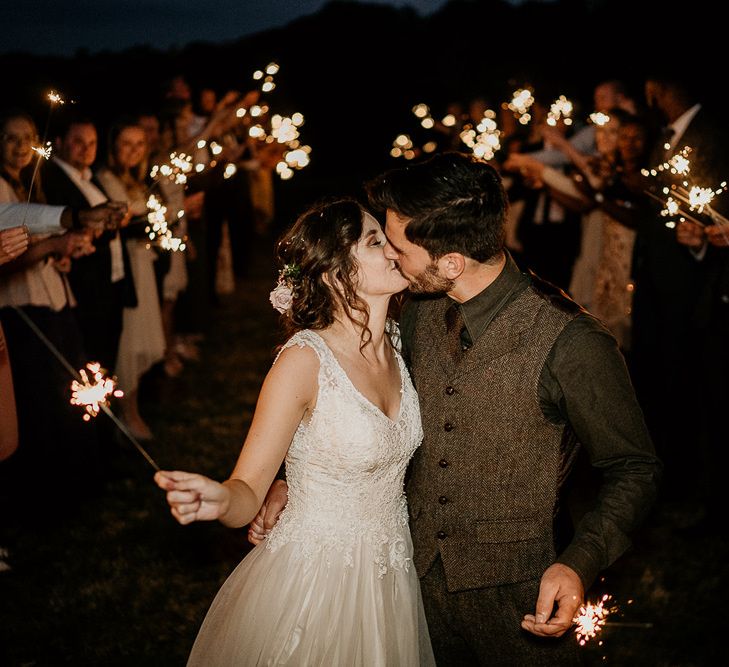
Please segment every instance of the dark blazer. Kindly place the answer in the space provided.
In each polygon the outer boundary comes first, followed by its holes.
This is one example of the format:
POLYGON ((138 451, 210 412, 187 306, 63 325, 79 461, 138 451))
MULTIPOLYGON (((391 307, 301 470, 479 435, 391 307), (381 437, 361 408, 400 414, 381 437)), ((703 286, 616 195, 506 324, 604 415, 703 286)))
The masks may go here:
MULTIPOLYGON (((77 304, 74 314, 83 337, 84 350, 89 360, 100 362, 105 369, 112 371, 115 367, 125 307, 136 307, 137 301, 130 261, 122 236, 122 255, 124 266, 124 279, 111 283, 111 254, 110 243, 115 233, 105 232, 94 240, 95 253, 73 260, 69 280, 77 304)), ((86 209, 90 204, 85 196, 62 169, 53 161, 49 161, 44 168, 44 188, 48 203, 86 209)), ((104 193, 100 184, 94 180, 95 185, 104 193)))
MULTIPOLYGON (((125 276, 123 280, 115 284, 111 283, 111 259, 110 242, 115 236, 110 232, 105 232, 93 242, 97 251, 92 254, 73 261, 69 279, 74 294, 80 306, 85 309, 93 309, 97 304, 111 300, 116 301, 120 299, 123 306, 130 307, 136 306, 136 297, 129 257, 124 243, 122 243, 122 252, 125 276)), ((91 206, 85 196, 62 169, 52 159, 44 166, 43 179, 43 186, 48 204, 63 205, 75 208, 85 208, 91 206)), ((99 182, 92 178, 93 183, 104 193, 103 188, 99 182)))

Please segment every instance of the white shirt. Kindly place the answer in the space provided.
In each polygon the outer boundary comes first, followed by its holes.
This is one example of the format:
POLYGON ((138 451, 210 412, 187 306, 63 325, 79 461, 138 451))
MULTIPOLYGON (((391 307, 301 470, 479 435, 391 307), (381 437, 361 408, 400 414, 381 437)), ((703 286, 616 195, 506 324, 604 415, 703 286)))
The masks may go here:
POLYGON ((674 150, 692 121, 701 109, 701 104, 696 104, 686 111, 667 127, 673 130, 673 134, 669 143, 669 152, 674 150))
MULTIPOLYGON (((15 306, 35 306, 46 307, 53 311, 60 311, 68 305, 75 306, 75 302, 65 275, 57 271, 53 259, 49 257, 32 264, 24 269, 3 276, 0 280, 0 307, 15 306)), ((0 202, 7 203, 15 203, 21 206, 26 206, 20 203, 13 189, 5 179, 0 176, 0 202)))
MULTIPOLYGON (((92 173, 88 167, 81 171, 54 155, 53 160, 59 166, 82 193, 91 207, 108 202, 108 197, 91 181, 92 173)), ((114 238, 110 241, 109 245, 111 256, 111 283, 117 282, 125 277, 120 235, 118 231, 114 238)))
POLYGON ((21 203, 1 202, 0 207, 0 230, 5 230, 25 224, 31 234, 35 235, 50 234, 59 234, 67 231, 61 224, 61 216, 66 207, 62 206, 51 206, 34 203, 21 203))

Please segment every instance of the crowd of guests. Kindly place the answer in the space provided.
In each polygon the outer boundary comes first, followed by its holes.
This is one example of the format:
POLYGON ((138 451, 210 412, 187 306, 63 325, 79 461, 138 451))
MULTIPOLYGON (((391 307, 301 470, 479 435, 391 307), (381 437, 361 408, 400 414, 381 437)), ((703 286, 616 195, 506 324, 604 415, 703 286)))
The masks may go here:
POLYGON ((681 201, 681 215, 663 215, 668 196, 663 189, 684 181, 716 190, 729 176, 729 142, 726 131, 688 82, 670 73, 655 71, 635 89, 618 80, 601 80, 594 88, 591 109, 574 108, 568 125, 565 115, 550 113, 554 97, 540 97, 538 84, 528 110, 480 97, 447 105, 443 122, 435 119, 431 130, 415 135, 415 158, 425 156, 425 142, 435 137, 436 150, 466 150, 462 133, 476 129, 486 116, 497 123, 500 147, 491 162, 500 170, 510 201, 505 244, 519 266, 560 287, 601 321, 614 336, 625 357, 656 448, 665 465, 664 495, 694 508, 685 522, 698 532, 720 525, 714 520, 720 506, 727 428, 722 413, 729 400, 729 228, 722 216, 729 211, 728 195, 719 193, 711 203, 712 215, 681 201), (690 174, 681 176, 668 170, 649 172, 689 146, 690 174), (519 123, 519 117, 528 111, 529 123, 519 123))
MULTIPOLYGON (((83 422, 68 400, 69 373, 51 357, 44 337, 77 369, 90 360, 99 362, 126 393, 118 408, 129 431, 141 441, 153 437, 139 407, 140 380, 155 367, 174 377, 197 355, 196 346, 208 320, 208 307, 246 271, 251 232, 264 230, 273 218, 272 171, 281 154, 277 147, 251 140, 237 109, 256 103, 257 93, 217 95, 212 89, 201 89, 195 103, 183 77, 170 80, 157 110, 143 109, 104 128, 77 112, 57 115, 52 126, 53 156, 46 163, 31 149, 40 142, 35 121, 20 110, 0 115, 0 205, 24 204, 0 213, 0 404, 0 495, 13 494, 13 482, 33 476, 41 484, 58 485, 60 471, 83 476, 104 466, 98 440, 112 435, 110 422, 83 422), (147 234, 150 193, 166 206, 172 232, 188 244, 185 253, 161 249, 147 234), (172 152, 192 154, 194 166, 185 184, 149 175, 151 165, 167 163, 172 152), (24 205, 28 202, 57 208, 58 225, 33 229, 29 219, 46 213, 24 205), (106 155, 98 155, 99 136, 106 137, 106 155), (238 166, 231 178, 225 167, 238 166), (210 151, 214 139, 222 152, 210 151)), ((648 78, 644 96, 631 96, 620 81, 603 81, 594 88, 594 110, 602 115, 593 123, 547 123, 548 101, 537 99, 530 108, 531 122, 521 126, 510 109, 498 107, 501 148, 494 161, 504 177, 511 203, 506 232, 507 246, 518 264, 560 287, 603 322, 623 350, 656 447, 665 464, 667 493, 702 501, 707 523, 719 506, 726 428, 722 420, 729 390, 729 229, 705 212, 694 211, 683 221, 661 215, 663 186, 669 184, 670 172, 648 177, 644 173, 690 145, 691 178, 715 189, 729 174, 725 134, 684 83, 668 75, 648 78)), ((465 150, 459 135, 467 124, 477 125, 489 104, 478 98, 465 108, 453 103, 448 110, 456 123, 438 126, 440 150, 465 150)), ((722 212, 720 196, 712 205, 722 212)))
POLYGON ((248 120, 236 112, 257 102, 257 93, 229 93, 218 101, 213 90, 204 89, 195 105, 188 85, 181 76, 169 82, 158 108, 119 118, 104 129, 71 104, 56 111, 48 136, 54 150, 47 162, 33 150, 42 144, 35 120, 22 110, 10 109, 0 115, 0 421, 0 494, 3 507, 11 507, 19 485, 33 478, 45 499, 61 488, 79 488, 72 482, 104 478, 109 442, 118 432, 104 415, 90 422, 83 421, 78 407, 69 405, 71 374, 56 352, 75 370, 97 361, 125 394, 114 407, 130 433, 140 442, 154 437, 140 410, 140 382, 153 370, 174 377, 181 373, 186 362, 198 359, 197 346, 205 332, 210 307, 245 274, 252 234, 262 233, 273 218, 272 172, 281 150, 249 138, 248 120), (165 217, 174 238, 185 242, 185 252, 166 249, 151 236, 148 201, 152 194, 167 211, 165 217), (170 164, 171 153, 192 155, 191 169, 183 176, 151 178, 152 165, 170 164), (99 150, 100 139, 105 139, 106 155, 99 150))
POLYGON ((646 79, 643 95, 631 96, 621 81, 602 81, 594 90, 595 123, 568 127, 561 119, 553 125, 542 122, 549 107, 536 101, 531 110, 535 121, 527 131, 505 137, 506 150, 501 162, 511 204, 506 243, 519 264, 564 289, 612 332, 625 356, 649 429, 665 467, 663 490, 665 497, 694 508, 685 519, 685 528, 703 534, 718 530, 727 427, 721 415, 729 397, 729 226, 722 217, 729 209, 721 194, 712 201, 712 212, 682 202, 680 215, 666 215, 667 188, 687 182, 716 190, 729 174, 727 133, 684 81, 658 73, 646 79), (652 169, 672 159, 689 146, 690 173, 686 175, 652 169))

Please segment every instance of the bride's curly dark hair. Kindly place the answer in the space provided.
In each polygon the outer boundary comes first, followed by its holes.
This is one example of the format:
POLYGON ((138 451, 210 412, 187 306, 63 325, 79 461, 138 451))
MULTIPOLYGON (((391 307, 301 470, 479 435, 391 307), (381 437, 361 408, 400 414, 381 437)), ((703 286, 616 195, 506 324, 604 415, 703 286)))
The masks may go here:
POLYGON ((278 242, 276 254, 279 261, 283 266, 293 267, 293 297, 291 307, 282 318, 288 336, 304 329, 322 330, 333 323, 338 312, 345 313, 361 330, 361 350, 371 340, 368 305, 357 295, 356 286, 359 264, 351 251, 362 235, 364 209, 355 199, 347 198, 320 201, 304 212, 278 242))

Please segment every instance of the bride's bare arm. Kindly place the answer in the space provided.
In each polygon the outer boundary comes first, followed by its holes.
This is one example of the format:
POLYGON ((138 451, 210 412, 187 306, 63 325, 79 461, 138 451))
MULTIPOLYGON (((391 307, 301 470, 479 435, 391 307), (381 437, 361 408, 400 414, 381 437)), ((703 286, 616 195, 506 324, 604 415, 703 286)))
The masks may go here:
POLYGON ((221 484, 201 475, 182 472, 160 472, 154 477, 159 486, 167 491, 167 498, 176 519, 183 524, 198 520, 218 519, 228 527, 243 527, 255 517, 278 470, 300 422, 314 407, 317 391, 318 359, 315 352, 309 348, 292 347, 285 350, 269 372, 263 384, 252 423, 237 463, 230 478, 221 484))

